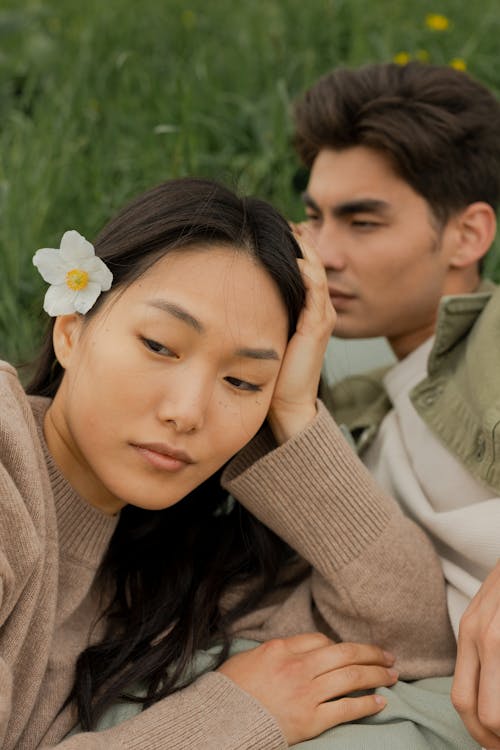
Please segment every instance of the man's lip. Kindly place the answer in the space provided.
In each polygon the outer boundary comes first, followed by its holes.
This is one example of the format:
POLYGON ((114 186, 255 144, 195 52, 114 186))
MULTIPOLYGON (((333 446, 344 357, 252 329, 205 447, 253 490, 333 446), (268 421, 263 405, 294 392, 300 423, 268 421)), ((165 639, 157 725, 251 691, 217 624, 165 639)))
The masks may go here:
POLYGON ((195 463, 194 459, 187 453, 181 450, 176 449, 164 443, 134 443, 134 446, 138 448, 147 450, 181 461, 187 464, 191 464, 195 463))

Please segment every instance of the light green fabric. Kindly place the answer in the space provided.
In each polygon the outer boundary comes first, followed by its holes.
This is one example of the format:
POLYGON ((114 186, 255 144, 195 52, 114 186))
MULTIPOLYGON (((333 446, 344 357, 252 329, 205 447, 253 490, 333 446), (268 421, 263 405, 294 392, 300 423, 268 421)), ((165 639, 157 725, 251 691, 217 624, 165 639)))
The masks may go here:
MULTIPOLYGON (((312 740, 293 746, 302 750, 427 750, 478 750, 479 746, 469 736, 454 709, 449 698, 451 678, 436 678, 407 683, 399 682, 390 689, 380 688, 377 692, 387 697, 388 705, 377 715, 359 722, 337 727, 312 740)), ((100 720, 97 730, 109 728, 139 713, 141 705, 121 703, 110 708, 100 720)), ((200 652, 194 666, 194 674, 210 669, 215 649, 205 652, 200 652)), ((233 644, 232 653, 246 650, 259 644, 245 639, 236 639, 233 644)), ((135 694, 140 695, 141 691, 136 689, 135 694)))
POLYGON ((449 698, 452 678, 431 678, 410 683, 398 682, 391 688, 380 688, 376 692, 386 697, 389 703, 379 714, 359 722, 339 726, 314 739, 294 746, 303 750, 373 750, 479 750, 479 746, 468 734, 453 707, 449 698))

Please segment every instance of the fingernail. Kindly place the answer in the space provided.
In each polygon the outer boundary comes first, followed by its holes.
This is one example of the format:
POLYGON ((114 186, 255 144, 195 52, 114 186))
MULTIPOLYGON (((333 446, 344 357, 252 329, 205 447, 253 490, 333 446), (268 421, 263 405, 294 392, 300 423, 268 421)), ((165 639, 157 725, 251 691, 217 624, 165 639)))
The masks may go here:
POLYGON ((391 664, 394 663, 395 659, 395 657, 391 652, 385 651, 383 653, 386 661, 391 664))
POLYGON ((393 679, 397 679, 399 675, 399 672, 395 669, 392 668, 387 670, 388 673, 393 679))
POLYGON ((381 707, 385 706, 387 703, 387 701, 383 696, 376 694, 375 693, 374 698, 376 703, 381 707))

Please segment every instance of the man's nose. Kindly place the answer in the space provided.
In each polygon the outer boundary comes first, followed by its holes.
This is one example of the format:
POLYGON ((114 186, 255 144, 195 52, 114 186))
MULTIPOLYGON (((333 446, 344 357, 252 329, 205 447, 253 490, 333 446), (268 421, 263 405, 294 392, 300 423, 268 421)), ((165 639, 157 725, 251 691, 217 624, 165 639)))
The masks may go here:
POLYGON ((346 265, 346 255, 340 234, 329 224, 324 224, 318 232, 316 238, 316 245, 317 251, 326 270, 331 270, 340 271, 344 269, 346 265))

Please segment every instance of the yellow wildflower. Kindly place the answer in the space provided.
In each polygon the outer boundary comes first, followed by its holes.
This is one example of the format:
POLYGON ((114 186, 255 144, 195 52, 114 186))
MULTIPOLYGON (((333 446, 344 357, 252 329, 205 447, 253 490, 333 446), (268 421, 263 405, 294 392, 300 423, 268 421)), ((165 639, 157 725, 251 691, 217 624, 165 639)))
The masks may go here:
POLYGON ((417 60, 424 63, 429 62, 430 58, 430 55, 428 51, 424 49, 421 49, 417 50, 416 55, 415 55, 417 60))
POLYGON ((425 23, 428 28, 434 31, 444 31, 448 29, 450 24, 449 20, 446 16, 439 14, 428 14, 425 19, 425 23))
POLYGON ((196 14, 190 9, 187 9, 182 12, 181 16, 181 20, 183 25, 185 29, 189 31, 193 29, 196 24, 197 20, 196 14))
POLYGON ((457 70, 461 71, 465 71, 467 70, 467 66, 466 61, 462 58, 460 58, 456 57, 458 58, 453 58, 450 62, 450 66, 457 70))
POLYGON ((399 65, 406 65, 410 60, 410 56, 407 52, 403 51, 400 52, 393 56, 393 62, 399 65))

